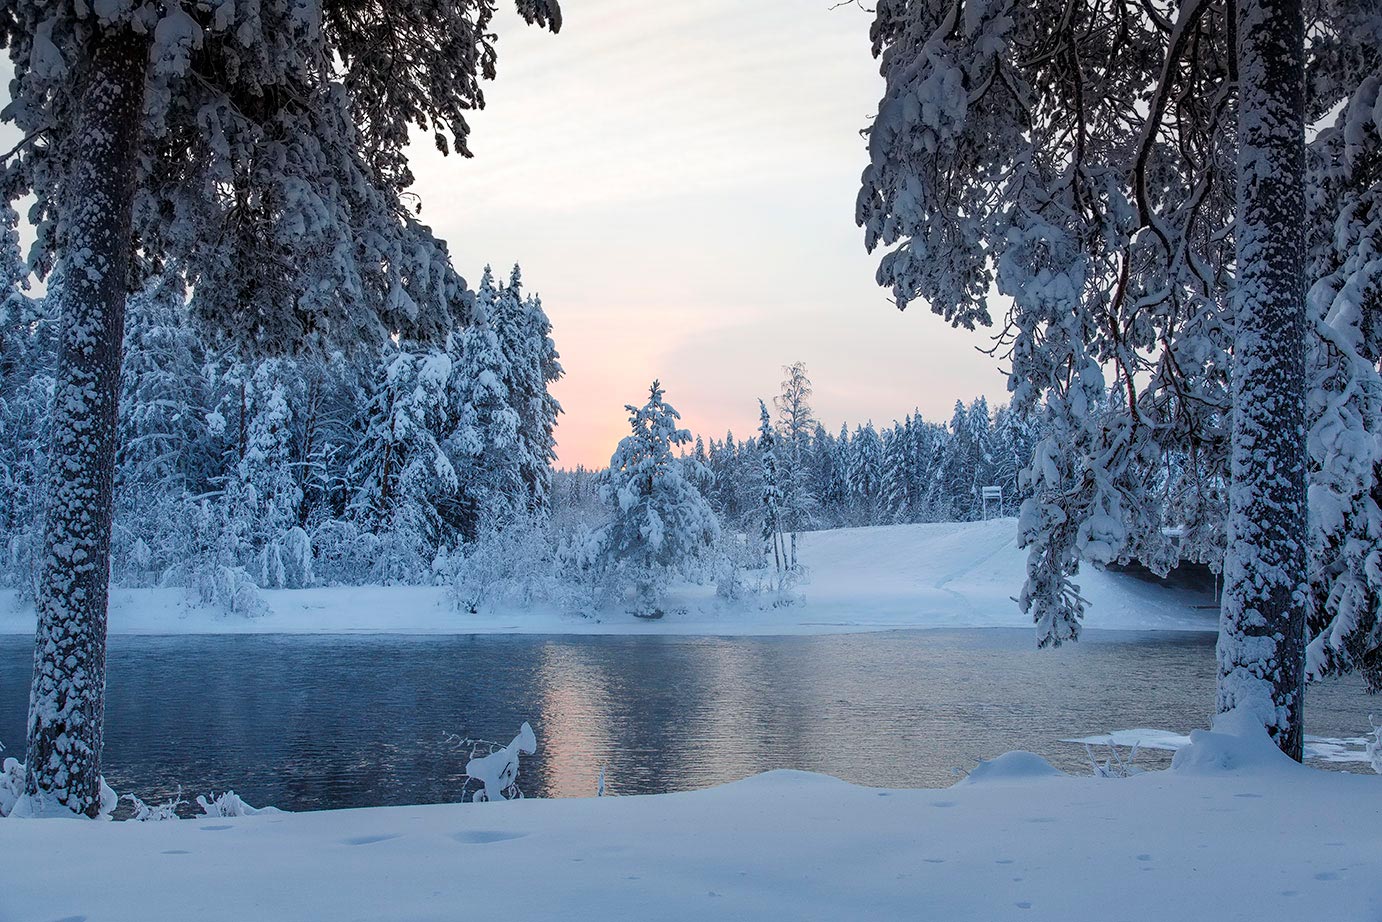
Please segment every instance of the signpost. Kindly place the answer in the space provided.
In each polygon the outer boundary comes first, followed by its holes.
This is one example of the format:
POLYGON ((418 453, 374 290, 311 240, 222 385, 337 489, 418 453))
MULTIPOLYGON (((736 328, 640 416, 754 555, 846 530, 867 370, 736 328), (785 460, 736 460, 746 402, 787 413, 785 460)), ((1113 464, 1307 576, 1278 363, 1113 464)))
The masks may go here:
POLYGON ((998 514, 1001 515, 1002 511, 1002 490, 1001 486, 993 485, 983 487, 981 493, 983 517, 986 521, 989 517, 989 505, 990 501, 996 502, 998 514))

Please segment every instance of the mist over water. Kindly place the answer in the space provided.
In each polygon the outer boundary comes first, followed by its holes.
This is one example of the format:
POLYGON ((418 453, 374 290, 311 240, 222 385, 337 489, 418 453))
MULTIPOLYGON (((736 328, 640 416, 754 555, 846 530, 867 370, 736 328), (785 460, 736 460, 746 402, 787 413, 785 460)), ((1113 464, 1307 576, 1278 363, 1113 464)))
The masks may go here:
MULTIPOLYGON (((956 772, 1012 748, 1033 750, 1073 773, 1090 771, 1084 749, 1057 740, 1135 726, 1185 731, 1208 724, 1213 703, 1215 661, 1213 634, 1090 632, 1080 644, 1038 652, 1028 630, 986 629, 800 637, 516 636, 261 636, 111 637, 104 774, 116 790, 153 800, 233 789, 250 803, 299 810, 445 802, 459 799, 467 755, 447 735, 471 736, 507 743, 525 719, 536 729, 540 751, 523 763, 520 785, 529 797, 593 797, 602 768, 608 794, 647 794, 697 789, 780 767, 825 772, 852 782, 886 787, 934 787, 954 783, 956 772)), ((29 638, 3 635, 0 639, 0 742, 21 759, 32 654, 29 638)), ((1311 688, 1307 730, 1319 736, 1359 736, 1377 705, 1353 679, 1311 688)), ((1170 754, 1145 751, 1136 760, 1148 768, 1166 765, 1170 754)))

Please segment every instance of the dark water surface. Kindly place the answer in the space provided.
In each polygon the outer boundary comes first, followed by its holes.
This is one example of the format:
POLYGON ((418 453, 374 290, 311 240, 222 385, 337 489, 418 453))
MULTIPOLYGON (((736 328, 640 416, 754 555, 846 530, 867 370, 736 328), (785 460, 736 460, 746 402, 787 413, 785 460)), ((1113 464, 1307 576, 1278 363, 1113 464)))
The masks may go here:
MULTIPOLYGON (((777 767, 823 771, 862 784, 896 787, 948 785, 957 769, 1013 748, 1031 749, 1072 771, 1088 772, 1085 753, 1057 739, 1135 726, 1184 731, 1209 723, 1215 670, 1212 634, 1088 632, 1081 644, 1037 652, 1029 630, 984 629, 804 637, 510 636, 431 637, 277 636, 113 637, 110 644, 105 774, 116 790, 161 800, 181 786, 186 795, 234 789, 250 803, 294 810, 456 801, 466 758, 445 736, 459 733, 507 742, 525 719, 537 730, 539 753, 524 762, 520 784, 529 796, 591 796, 603 767, 610 794, 654 793, 701 788, 777 767)), ((21 759, 32 651, 28 637, 0 636, 0 741, 21 759)), ((1322 736, 1359 736, 1368 728, 1368 710, 1382 711, 1355 680, 1311 689, 1308 731, 1322 736)), ((1169 755, 1143 752, 1138 764, 1163 766, 1169 755)))

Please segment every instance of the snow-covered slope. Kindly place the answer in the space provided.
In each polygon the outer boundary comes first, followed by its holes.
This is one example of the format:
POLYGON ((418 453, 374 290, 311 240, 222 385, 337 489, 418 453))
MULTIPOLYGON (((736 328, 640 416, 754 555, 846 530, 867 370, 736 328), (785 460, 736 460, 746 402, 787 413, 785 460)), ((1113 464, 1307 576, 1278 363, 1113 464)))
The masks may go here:
MULTIPOLYGON (((348 632, 469 633, 512 632, 549 633, 692 633, 737 634, 815 633, 937 627, 1028 626, 1012 598, 1021 589, 1027 555, 1016 546, 1016 522, 1006 519, 986 522, 909 525, 834 530, 804 534, 800 539, 800 558, 810 574, 792 604, 774 607, 763 600, 727 603, 715 597, 710 587, 686 587, 671 594, 669 613, 661 622, 641 621, 615 607, 590 620, 540 608, 461 613, 449 606, 444 589, 436 587, 340 587, 264 592, 273 613, 256 619, 233 618, 190 606, 181 590, 114 590, 109 629, 114 633, 209 633, 348 632)), ((1143 582, 1127 575, 1089 571, 1078 581, 1091 606, 1086 626, 1107 629, 1215 630, 1218 613, 1203 608, 1204 597, 1143 582)), ((0 597, 0 632, 27 633, 33 630, 33 612, 16 606, 11 593, 0 597)))
POLYGON ((822 775, 777 771, 718 788, 685 794, 387 808, 141 823, 0 820, 0 920, 87 919, 94 922, 349 920, 550 919, 574 920, 888 920, 1096 922, 1359 920, 1382 918, 1382 778, 1318 771, 1290 763, 1262 738, 1199 731, 1171 769, 1124 780, 1064 777, 1033 754, 1013 753, 994 759, 948 790, 881 790, 853 786, 822 775))

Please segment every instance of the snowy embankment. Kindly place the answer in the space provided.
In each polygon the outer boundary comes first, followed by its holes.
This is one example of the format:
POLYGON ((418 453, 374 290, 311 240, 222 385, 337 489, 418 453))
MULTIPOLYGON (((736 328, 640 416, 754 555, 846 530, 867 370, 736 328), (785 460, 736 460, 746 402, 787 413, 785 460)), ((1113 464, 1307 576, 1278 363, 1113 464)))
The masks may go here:
POLYGON ((820 775, 780 771, 700 792, 656 796, 387 808, 141 823, 0 820, 5 876, 0 888, 0 921, 83 917, 91 922, 258 919, 415 920, 474 918, 598 920, 894 920, 1103 922, 1107 920, 1357 920, 1382 918, 1382 778, 1316 771, 1288 762, 1254 726, 1246 736, 1199 732, 1169 770, 1116 779, 1064 777, 1034 755, 1015 752, 983 764, 952 789, 888 791, 854 786, 820 775))
MULTIPOLYGON (((761 598, 730 602, 718 599, 710 586, 688 586, 672 591, 667 601, 668 616, 654 623, 637 619, 613 605, 594 618, 584 618, 541 607, 465 613, 453 608, 443 587, 339 587, 263 592, 272 613, 248 620, 189 605, 185 592, 175 589, 113 589, 110 628, 111 633, 298 633, 381 632, 416 633, 673 633, 752 634, 819 633, 916 628, 1026 626, 1030 623, 1012 600, 1024 581, 1026 554, 1016 546, 1016 522, 1006 519, 986 522, 888 526, 805 533, 800 538, 800 559, 810 574, 792 604, 774 607, 761 598)), ((1123 574, 1090 571, 1078 580, 1090 605, 1087 627, 1109 629, 1215 630, 1218 612, 1204 609, 1205 597, 1148 583, 1123 574)), ((0 633, 27 633, 33 630, 33 610, 15 605, 13 593, 0 594, 0 633)))

